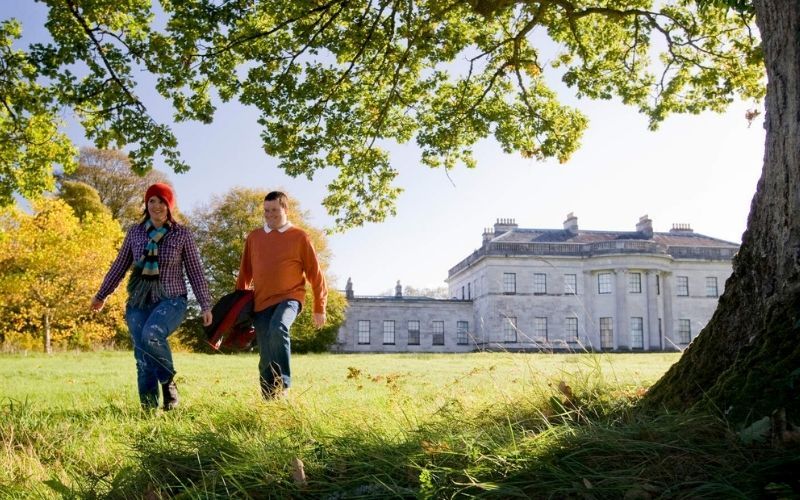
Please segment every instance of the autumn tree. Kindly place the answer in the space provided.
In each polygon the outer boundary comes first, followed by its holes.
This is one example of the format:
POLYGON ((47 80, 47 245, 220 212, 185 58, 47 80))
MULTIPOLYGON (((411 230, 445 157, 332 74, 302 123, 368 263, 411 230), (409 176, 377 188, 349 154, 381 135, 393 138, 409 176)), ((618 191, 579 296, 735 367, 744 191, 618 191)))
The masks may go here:
MULTIPOLYGON (((205 274, 213 297, 218 298, 234 290, 246 237, 249 232, 263 225, 263 200, 270 190, 237 187, 220 196, 215 196, 205 205, 198 208, 188 216, 206 270, 205 274)), ((341 293, 335 290, 329 290, 328 319, 326 327, 318 331, 313 326, 309 307, 303 310, 292 330, 293 349, 298 351, 323 350, 335 340, 339 325, 343 322, 346 304, 341 293)), ((288 213, 290 221, 308 233, 317 252, 321 266, 331 284, 331 279, 327 272, 330 260, 330 253, 325 234, 308 222, 308 213, 302 209, 298 202, 290 197, 288 213)), ((312 298, 307 294, 306 303, 312 298)))
MULTIPOLYGON (((78 165, 75 171, 63 177, 66 182, 79 182, 92 187, 99 195, 100 200, 110 211, 113 218, 125 225, 141 219, 143 208, 143 195, 149 186, 158 182, 167 182, 167 175, 158 170, 151 170, 140 176, 132 170, 130 161, 127 154, 119 150, 107 150, 90 147, 81 147, 78 165)), ((65 184, 61 182, 62 192, 65 184)))
POLYGON ((122 233, 120 225, 106 214, 89 215, 81 222, 68 205, 61 200, 39 199, 32 203, 32 214, 15 207, 4 209, 0 230, 0 293, 3 297, 3 303, 0 307, 0 323, 5 331, 6 342, 13 338, 26 345, 25 337, 39 339, 45 352, 51 352, 53 343, 88 347, 95 343, 107 343, 115 337, 117 328, 125 324, 122 320, 122 303, 118 300, 111 303, 108 311, 101 315, 93 315, 89 312, 88 301, 96 291, 120 244, 122 233))
MULTIPOLYGON (((311 178, 325 167, 336 171, 324 203, 343 229, 392 214, 398 189, 385 143, 416 141, 426 165, 450 168, 457 164, 476 165, 470 149, 478 141, 491 136, 507 151, 533 158, 566 161, 577 148, 587 121, 579 111, 560 103, 547 78, 558 77, 580 97, 604 99, 615 97, 647 114, 653 128, 670 113, 724 109, 734 97, 761 99, 766 94, 766 148, 764 165, 741 248, 717 313, 678 365, 652 390, 651 403, 679 408, 706 401, 739 419, 784 408, 795 421, 800 420, 798 323, 800 276, 800 157, 800 111, 800 4, 795 0, 687 0, 488 0, 352 2, 345 0, 275 2, 254 0, 162 2, 157 23, 150 2, 47 0, 50 41, 14 52, 10 47, 20 28, 13 20, 1 24, 0 45, 8 69, 0 111, 1 132, 17 133, 39 123, 38 136, 53 135, 52 121, 34 122, 38 116, 54 117, 59 105, 75 110, 89 138, 101 147, 130 145, 134 168, 147 169, 156 155, 177 170, 185 168, 169 126, 155 122, 139 94, 140 83, 155 81, 155 89, 171 104, 176 120, 211 121, 217 104, 234 99, 259 109, 265 152, 279 158, 287 174, 311 178), (85 76, 73 71, 76 64, 84 65, 85 76)), ((16 158, 28 153, 24 139, 0 143, 0 157, 16 158)), ((21 161, 3 169, 2 183, 16 189, 21 161)), ((44 150, 39 156, 60 159, 58 152, 44 150)))
POLYGON ((101 214, 111 215, 110 210, 104 205, 98 192, 91 185, 76 181, 63 180, 60 187, 58 197, 70 206, 73 210, 76 216, 81 220, 91 215, 98 216, 101 214))

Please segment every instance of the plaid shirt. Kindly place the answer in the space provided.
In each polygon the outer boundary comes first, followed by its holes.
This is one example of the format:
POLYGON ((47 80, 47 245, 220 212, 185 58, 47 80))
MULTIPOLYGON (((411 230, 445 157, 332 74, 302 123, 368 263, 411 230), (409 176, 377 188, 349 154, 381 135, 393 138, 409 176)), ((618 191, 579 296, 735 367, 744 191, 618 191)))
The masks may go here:
MULTIPOLYGON (((211 301, 208 286, 203 274, 202 266, 197 248, 189 230, 183 226, 173 223, 160 244, 158 254, 159 278, 168 297, 174 297, 188 294, 183 272, 184 267, 195 296, 203 311, 211 311, 211 301)), ((117 257, 107 274, 96 296, 98 300, 103 300, 115 290, 132 264, 142 256, 149 239, 142 222, 129 228, 117 257)))

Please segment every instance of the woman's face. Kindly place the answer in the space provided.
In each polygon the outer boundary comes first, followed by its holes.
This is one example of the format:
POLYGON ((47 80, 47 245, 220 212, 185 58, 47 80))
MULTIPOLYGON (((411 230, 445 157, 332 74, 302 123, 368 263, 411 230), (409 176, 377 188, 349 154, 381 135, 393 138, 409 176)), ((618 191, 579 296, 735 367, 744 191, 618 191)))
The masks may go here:
POLYGON ((149 198, 147 202, 147 208, 150 218, 156 227, 160 227, 167 221, 169 213, 169 208, 167 204, 157 196, 154 195, 149 198))

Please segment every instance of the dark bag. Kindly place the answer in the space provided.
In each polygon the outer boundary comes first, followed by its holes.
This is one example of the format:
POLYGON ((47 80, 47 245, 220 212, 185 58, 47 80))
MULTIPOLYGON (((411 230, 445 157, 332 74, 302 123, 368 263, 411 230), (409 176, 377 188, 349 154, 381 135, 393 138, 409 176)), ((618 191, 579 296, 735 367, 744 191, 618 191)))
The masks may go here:
POLYGON ((255 337, 255 331, 253 325, 253 304, 254 296, 252 290, 237 290, 222 297, 212 308, 213 319, 211 325, 204 328, 208 344, 215 350, 225 349, 232 350, 248 350, 254 345, 255 337))

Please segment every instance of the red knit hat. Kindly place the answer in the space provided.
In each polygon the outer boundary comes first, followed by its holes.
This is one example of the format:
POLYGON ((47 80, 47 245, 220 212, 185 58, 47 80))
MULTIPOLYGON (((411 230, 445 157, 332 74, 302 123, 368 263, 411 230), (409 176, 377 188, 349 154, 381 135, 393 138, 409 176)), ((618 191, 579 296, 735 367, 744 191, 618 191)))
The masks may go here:
POLYGON ((168 206, 171 211, 174 211, 175 201, 174 193, 171 187, 164 183, 157 183, 150 186, 146 191, 144 200, 146 205, 151 196, 156 196, 163 200, 168 206))

